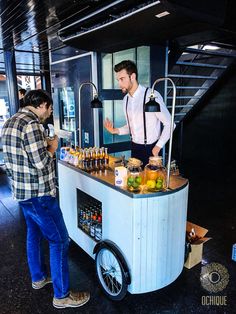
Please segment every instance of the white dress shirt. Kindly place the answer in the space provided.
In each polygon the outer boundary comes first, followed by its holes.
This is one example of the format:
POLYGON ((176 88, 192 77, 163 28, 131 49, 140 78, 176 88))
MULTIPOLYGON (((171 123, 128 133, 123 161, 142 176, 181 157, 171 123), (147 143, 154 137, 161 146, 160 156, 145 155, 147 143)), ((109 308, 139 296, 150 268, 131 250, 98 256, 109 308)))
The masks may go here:
MULTIPOLYGON (((146 88, 139 84, 137 89, 132 96, 129 94, 126 95, 123 100, 123 105, 124 113, 126 118, 127 124, 122 127, 118 128, 119 132, 119 135, 129 134, 129 130, 127 117, 126 112, 126 102, 128 96, 128 103, 127 110, 130 128, 132 136, 132 141, 137 144, 144 144, 144 134, 143 111, 143 101, 146 88)), ((156 145, 162 148, 169 139, 170 138, 171 116, 163 101, 162 96, 155 90, 155 97, 156 101, 160 104, 160 108, 161 112, 146 112, 146 124, 147 144, 151 144, 157 141, 156 145), (161 123, 163 124, 163 129, 161 133, 161 123)), ((151 89, 149 88, 146 95, 146 102, 148 102, 151 93, 151 89)))

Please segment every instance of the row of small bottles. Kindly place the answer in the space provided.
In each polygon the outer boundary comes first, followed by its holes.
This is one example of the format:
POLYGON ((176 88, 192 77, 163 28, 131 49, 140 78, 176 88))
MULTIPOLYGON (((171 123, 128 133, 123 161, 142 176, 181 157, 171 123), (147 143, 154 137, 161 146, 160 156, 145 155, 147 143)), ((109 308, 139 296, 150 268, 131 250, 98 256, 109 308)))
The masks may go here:
POLYGON ((81 229, 96 240, 99 241, 102 239, 102 212, 101 205, 84 205, 84 204, 79 206, 78 219, 78 224, 81 229))
POLYGON ((95 171, 103 171, 108 168, 109 164, 109 160, 108 149, 103 147, 100 148, 96 147, 84 148, 84 149, 77 147, 74 149, 66 147, 62 147, 60 155, 60 159, 65 161, 79 168, 88 172, 95 171))

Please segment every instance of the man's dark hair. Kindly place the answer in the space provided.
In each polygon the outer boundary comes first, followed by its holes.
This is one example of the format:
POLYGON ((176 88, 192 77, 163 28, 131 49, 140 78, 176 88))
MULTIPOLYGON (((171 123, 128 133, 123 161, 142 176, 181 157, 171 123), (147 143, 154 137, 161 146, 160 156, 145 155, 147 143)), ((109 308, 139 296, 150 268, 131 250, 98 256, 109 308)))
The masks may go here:
POLYGON ((46 108, 50 108, 48 107, 53 104, 52 98, 51 97, 48 92, 47 92, 43 90, 39 89, 37 90, 32 90, 28 91, 24 97, 24 107, 28 106, 32 106, 36 108, 40 106, 43 102, 45 102, 47 103, 46 108))
POLYGON ((19 88, 19 92, 23 95, 27 94, 26 93, 26 89, 21 88, 20 90, 19 88))
POLYGON ((114 66, 114 70, 115 72, 119 72, 125 69, 127 72, 129 76, 133 73, 137 74, 136 75, 136 79, 138 80, 138 73, 136 64, 133 61, 129 60, 124 60, 114 66))

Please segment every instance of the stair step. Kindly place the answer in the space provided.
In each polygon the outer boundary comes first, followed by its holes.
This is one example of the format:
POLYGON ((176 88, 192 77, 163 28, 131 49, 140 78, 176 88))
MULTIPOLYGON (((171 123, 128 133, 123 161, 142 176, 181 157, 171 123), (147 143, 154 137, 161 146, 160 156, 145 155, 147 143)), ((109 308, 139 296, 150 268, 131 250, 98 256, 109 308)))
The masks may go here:
POLYGON ((197 79, 213 80, 217 80, 219 78, 216 76, 209 76, 193 75, 189 75, 173 74, 169 74, 169 77, 178 78, 182 78, 197 79))
POLYGON ((186 52, 196 54, 203 54, 208 55, 221 57, 225 57, 228 58, 226 57, 235 58, 236 56, 235 52, 234 54, 228 54, 224 52, 214 51, 204 50, 193 48, 187 48, 183 51, 186 52))
POLYGON ((186 114, 186 112, 180 113, 182 112, 178 113, 175 113, 175 116, 182 116, 186 114))
MULTIPOLYGON (((191 108, 194 106, 192 105, 176 105, 175 108, 191 108)), ((172 106, 167 106, 167 108, 172 108, 172 106)))
POLYGON ((220 65, 213 64, 197 63, 189 62, 177 61, 176 64, 179 65, 189 66, 209 68, 224 69, 228 68, 226 67, 228 66, 220 65))
MULTIPOLYGON (((176 96, 176 99, 199 99, 202 97, 200 96, 176 96)), ((170 96, 167 96, 167 99, 171 99, 174 97, 170 96)))
MULTIPOLYGON (((209 87, 194 86, 176 86, 176 89, 202 89, 207 90, 208 88, 209 87)), ((167 88, 171 88, 172 90, 173 86, 167 86, 167 88)))
MULTIPOLYGON (((176 65, 189 67, 191 69, 190 67, 200 68, 211 68, 213 72, 211 73, 214 75, 197 75, 185 74, 169 73, 167 77, 174 78, 177 84, 183 84, 179 79, 194 79, 198 79, 205 80, 203 86, 197 86, 194 84, 199 84, 199 82, 189 81, 192 86, 177 85, 176 89, 181 91, 186 89, 186 95, 193 92, 196 96, 185 95, 181 96, 176 96, 176 100, 184 100, 177 103, 175 107, 179 109, 177 113, 175 113, 175 123, 181 122, 183 118, 194 106, 194 105, 210 87, 214 81, 218 79, 222 72, 219 70, 224 70, 228 67, 225 62, 222 64, 210 64, 211 61, 204 61, 207 63, 200 63, 200 60, 195 60, 199 62, 192 61, 185 58, 180 59, 176 63, 176 65), (178 103, 183 103, 187 103, 182 105, 178 103)), ((192 54, 199 54, 211 57, 232 58, 236 58, 236 53, 229 51, 229 53, 225 52, 217 51, 209 51, 201 49, 187 48, 183 51, 192 54)), ((172 107, 170 102, 173 98, 170 93, 174 86, 167 84, 168 92, 170 94, 167 98, 168 102, 167 108, 170 110, 172 107)))

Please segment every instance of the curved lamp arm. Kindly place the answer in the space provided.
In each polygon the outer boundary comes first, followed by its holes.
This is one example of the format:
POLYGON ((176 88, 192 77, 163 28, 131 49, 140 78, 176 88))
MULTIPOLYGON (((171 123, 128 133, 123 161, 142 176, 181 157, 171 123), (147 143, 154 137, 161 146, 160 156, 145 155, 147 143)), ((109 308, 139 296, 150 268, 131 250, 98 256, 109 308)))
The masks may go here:
POLYGON ((154 92, 154 88, 157 83, 163 81, 170 81, 173 87, 173 95, 172 102, 171 119, 170 133, 169 146, 168 158, 167 167, 167 189, 169 189, 170 179, 170 169, 171 159, 172 143, 173 139, 174 121, 175 108, 176 96, 176 87, 172 79, 171 79, 167 77, 163 77, 165 78, 160 78, 154 81, 153 86, 152 84, 152 89, 151 93, 150 98, 155 98, 154 92))
POLYGON ((78 129, 79 131, 79 147, 81 147, 82 143, 81 120, 81 100, 80 102, 81 91, 82 87, 86 85, 90 85, 94 87, 95 92, 93 96, 95 97, 93 98, 97 98, 98 97, 98 93, 97 88, 94 83, 93 83, 89 81, 88 82, 84 82, 80 84, 79 91, 79 97, 78 95, 79 99, 79 126, 77 130, 75 130, 75 147, 77 143, 77 136, 76 134, 78 129))
POLYGON ((81 83, 80 87, 79 88, 79 93, 81 89, 84 85, 92 85, 93 86, 95 91, 94 96, 98 95, 98 93, 96 85, 92 82, 88 81, 89 82, 85 82, 81 83))

